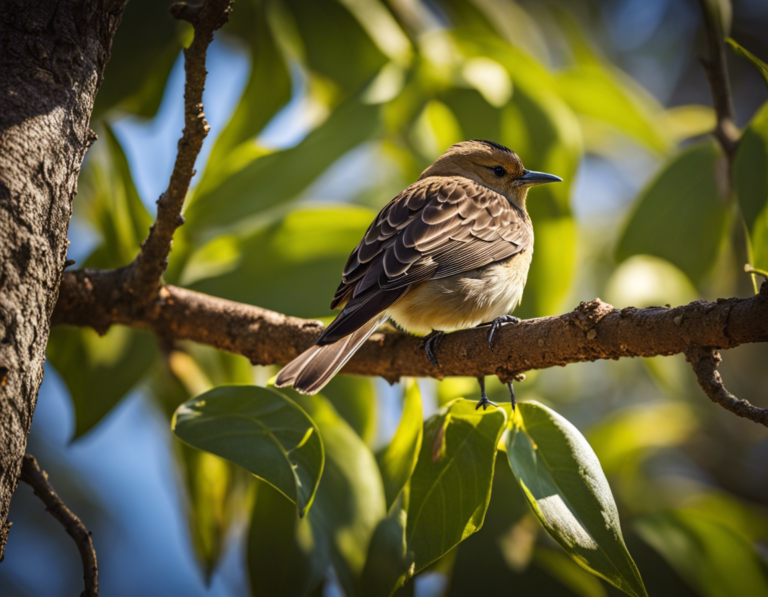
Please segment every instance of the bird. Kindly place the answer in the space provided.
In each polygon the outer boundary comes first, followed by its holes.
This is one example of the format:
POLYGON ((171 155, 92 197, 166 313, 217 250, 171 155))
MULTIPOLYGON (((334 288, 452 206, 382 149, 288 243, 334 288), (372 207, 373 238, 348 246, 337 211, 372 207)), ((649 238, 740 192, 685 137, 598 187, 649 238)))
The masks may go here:
MULTIPOLYGON (((447 332, 479 326, 489 326, 487 341, 492 351, 494 336, 501 325, 521 321, 509 313, 520 303, 532 258, 534 233, 525 202, 531 186, 563 180, 557 176, 525 169, 518 154, 496 142, 474 139, 453 144, 409 186, 395 197, 378 213, 347 262, 330 308, 342 310, 317 339, 316 343, 287 364, 276 376, 275 387, 291 387, 303 394, 317 394, 377 329, 389 319, 400 330, 423 337, 422 345, 432 366, 440 368, 436 353, 441 339, 447 332)), ((478 377, 482 396, 475 409, 495 405, 487 397, 484 377, 478 377)), ((511 399, 515 405, 514 388, 508 383, 511 399)))

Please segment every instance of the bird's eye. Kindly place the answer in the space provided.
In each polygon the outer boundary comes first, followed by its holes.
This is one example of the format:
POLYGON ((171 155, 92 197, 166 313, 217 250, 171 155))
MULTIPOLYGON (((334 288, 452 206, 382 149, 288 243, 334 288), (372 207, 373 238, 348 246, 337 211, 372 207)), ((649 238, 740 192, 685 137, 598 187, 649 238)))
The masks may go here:
POLYGON ((493 170, 494 174, 499 177, 502 177, 506 175, 506 171, 503 167, 499 166, 497 166, 493 168, 493 170))

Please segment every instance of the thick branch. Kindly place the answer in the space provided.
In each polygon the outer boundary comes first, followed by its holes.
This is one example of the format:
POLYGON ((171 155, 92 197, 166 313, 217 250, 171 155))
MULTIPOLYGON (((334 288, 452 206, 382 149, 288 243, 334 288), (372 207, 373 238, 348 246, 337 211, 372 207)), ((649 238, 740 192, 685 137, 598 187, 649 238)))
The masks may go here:
POLYGON ((91 535, 80 519, 68 508, 55 491, 49 482, 47 473, 41 470, 34 456, 26 454, 23 459, 20 480, 31 486, 36 494, 45 505, 47 511, 63 525, 66 531, 74 540, 79 550, 83 565, 85 588, 80 597, 97 597, 99 592, 98 583, 98 569, 96 555, 91 535))
POLYGON ((194 26, 194 37, 190 47, 184 50, 186 75, 184 105, 185 126, 179 143, 176 159, 167 189, 157 201, 157 219, 144 243, 140 252, 129 269, 126 290, 134 295, 144 306, 156 298, 161 285, 161 278, 167 267, 174 231, 185 222, 181 213, 190 182, 195 173, 194 166, 209 128, 204 116, 202 99, 207 72, 205 67, 207 51, 215 32, 227 22, 233 0, 207 0, 203 5, 193 6, 180 2, 171 6, 171 13, 175 18, 189 21, 194 26))
MULTIPOLYGON (((403 376, 435 377, 497 375, 506 380, 516 373, 577 362, 683 353, 693 346, 711 346, 727 350, 744 343, 768 341, 768 285, 766 281, 758 295, 747 299, 722 299, 715 303, 700 301, 676 308, 616 309, 598 299, 581 305, 569 314, 525 321, 517 325, 506 325, 497 336, 493 353, 487 347, 485 329, 474 329, 448 334, 441 344, 438 355, 441 366, 438 370, 430 364, 420 346, 420 339, 399 333, 375 334, 345 367, 344 373, 379 376, 393 382, 403 376)), ((133 308, 114 280, 115 272, 81 270, 65 274, 52 323, 89 326, 103 333, 114 323, 149 328, 170 339, 187 339, 246 356, 255 364, 266 365, 288 362, 313 343, 323 329, 320 323, 286 316, 269 310, 224 300, 172 286, 163 287, 157 309, 145 314, 133 308)))
POLYGON ((686 358, 691 365, 697 376, 698 383, 710 399, 724 408, 740 417, 746 418, 764 425, 768 427, 768 409, 756 407, 746 400, 737 398, 726 389, 717 368, 722 359, 719 352, 711 348, 693 347, 686 351, 686 358))

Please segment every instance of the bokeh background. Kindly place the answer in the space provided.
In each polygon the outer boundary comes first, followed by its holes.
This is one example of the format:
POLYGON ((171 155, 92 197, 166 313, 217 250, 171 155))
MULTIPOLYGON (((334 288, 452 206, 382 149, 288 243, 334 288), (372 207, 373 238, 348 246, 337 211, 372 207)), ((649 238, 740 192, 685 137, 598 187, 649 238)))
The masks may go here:
MULTIPOLYGON (((734 205, 717 204, 699 183, 709 175, 693 166, 684 209, 670 195, 665 217, 633 218, 658 173, 680 152, 701 145, 714 124, 709 89, 699 60, 706 52, 700 6, 693 0, 521 0, 237 0, 230 22, 216 37, 209 55, 205 110, 212 132, 206 142, 166 279, 173 283, 302 317, 325 317, 345 259, 377 211, 450 144, 468 138, 492 139, 516 150, 529 168, 560 174, 566 182, 533 190, 529 202, 538 244, 520 317, 559 314, 597 296, 619 307, 681 304, 701 298, 748 296, 755 291, 742 266, 748 259, 740 216, 734 205)), ((116 327, 101 339, 92 330, 54 329, 29 446, 61 495, 94 534, 103 595, 249 595, 246 548, 250 480, 219 461, 182 446, 170 433, 169 416, 181 401, 213 385, 229 381, 265 383, 276 370, 252 367, 244 360, 192 345, 161 346, 148 334, 116 327)), ((583 364, 529 374, 517 396, 550 404, 585 433, 601 460, 618 504, 627 541, 651 595, 725 595, 734 586, 759 596, 768 583, 768 433, 716 407, 701 393, 682 355, 672 357, 583 364), (734 574, 720 585, 722 569, 734 574)), ((155 201, 167 185, 182 124, 183 62, 179 52, 191 36, 188 26, 173 22, 163 1, 130 0, 91 122, 100 137, 85 161, 70 231, 70 255, 80 266, 117 267, 131 261, 151 221, 155 201)), ((572 564, 537 527, 505 467, 500 466, 485 527, 416 580, 416 594, 614 595, 618 593, 572 564)), ((73 595, 82 590, 81 569, 74 545, 25 485, 12 500, 10 541, 0 572, 1 595, 73 595)), ((398 422, 402 389, 377 380, 341 381, 334 388, 336 407, 373 448, 385 444, 398 422)), ((766 406, 768 347, 759 344, 726 352, 721 370, 731 392, 766 406)), ((731 36, 756 55, 768 60, 768 4, 763 0, 734 0, 731 36)), ((746 126, 768 98, 765 85, 751 63, 728 51, 738 125, 746 126)), ((450 398, 476 395, 475 380, 420 381, 428 415, 450 398)), ((492 398, 505 399, 497 383, 492 398)), ((332 581, 324 594, 339 594, 332 581)))

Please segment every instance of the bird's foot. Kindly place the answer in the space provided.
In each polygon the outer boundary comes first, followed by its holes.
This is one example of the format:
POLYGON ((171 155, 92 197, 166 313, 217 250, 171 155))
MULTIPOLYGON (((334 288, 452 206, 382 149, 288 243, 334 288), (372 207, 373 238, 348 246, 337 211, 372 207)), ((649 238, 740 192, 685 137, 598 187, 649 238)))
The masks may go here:
POLYGON ((493 341, 496 333, 501 326, 508 323, 517 324, 521 322, 521 319, 511 315, 503 315, 498 317, 492 321, 481 325, 489 325, 490 327, 487 338, 488 344, 491 351, 493 351, 493 341))
POLYGON ((428 335, 424 336, 421 347, 425 350, 427 357, 432 365, 437 368, 439 368, 439 364, 435 354, 436 351, 445 334, 445 332, 437 330, 433 330, 428 335))
POLYGON ((481 391, 481 398, 476 406, 475 411, 481 408, 485 411, 488 406, 493 406, 498 408, 497 404, 489 400, 486 393, 485 384, 485 377, 478 377, 478 381, 480 385, 481 391))

